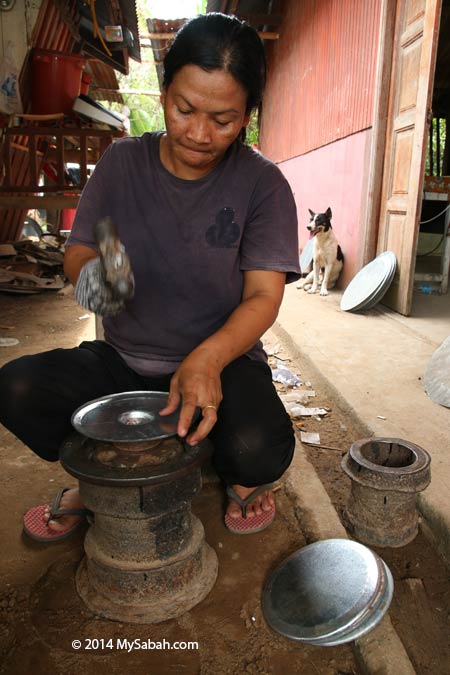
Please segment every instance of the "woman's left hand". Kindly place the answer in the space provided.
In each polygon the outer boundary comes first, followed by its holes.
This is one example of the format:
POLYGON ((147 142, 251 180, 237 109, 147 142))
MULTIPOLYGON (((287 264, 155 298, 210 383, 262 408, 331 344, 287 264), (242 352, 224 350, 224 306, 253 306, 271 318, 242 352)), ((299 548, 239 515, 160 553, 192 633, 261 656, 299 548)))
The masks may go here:
POLYGON ((196 408, 200 408, 202 413, 202 420, 194 432, 187 437, 187 442, 192 445, 198 443, 207 436, 217 421, 217 411, 222 399, 222 392, 220 374, 220 367, 214 363, 215 359, 210 357, 201 350, 194 350, 181 364, 178 369, 172 377, 167 405, 159 414, 166 415, 173 413, 182 402, 177 432, 180 437, 185 437, 189 430, 196 408))
POLYGON ((201 409, 203 418, 195 431, 186 438, 189 444, 198 443, 206 437, 217 421, 217 410, 222 400, 221 373, 223 368, 241 355, 248 351, 274 322, 283 296, 286 274, 279 272, 256 270, 244 271, 244 284, 241 303, 235 309, 221 328, 210 336, 187 356, 172 377, 168 402, 160 414, 167 415, 174 412, 182 402, 177 432, 182 438, 187 435, 197 406, 201 409))

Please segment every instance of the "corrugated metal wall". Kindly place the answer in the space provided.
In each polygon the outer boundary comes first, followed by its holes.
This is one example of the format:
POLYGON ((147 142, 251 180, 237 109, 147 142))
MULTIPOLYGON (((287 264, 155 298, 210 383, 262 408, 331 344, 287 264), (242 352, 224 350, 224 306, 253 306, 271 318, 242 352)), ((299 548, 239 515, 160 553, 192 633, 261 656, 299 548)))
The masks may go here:
POLYGON ((74 38, 68 26, 72 23, 74 31, 77 23, 77 15, 76 4, 74 0, 69 0, 63 10, 61 6, 51 0, 45 0, 42 4, 37 22, 34 30, 33 39, 33 46, 46 49, 64 52, 71 52, 74 44, 74 38))
MULTIPOLYGON (((76 44, 76 38, 79 20, 77 6, 75 0, 69 0, 65 3, 61 0, 43 0, 34 27, 30 47, 39 48, 67 53, 72 53, 76 44)), ((0 242, 16 240, 20 235, 25 217, 29 209, 0 209, 0 242)), ((112 67, 97 60, 91 60, 89 66, 96 82, 103 87, 109 99, 124 102, 120 94, 114 94, 114 90, 118 89, 117 77, 112 67)), ((26 149, 28 142, 28 137, 16 136, 15 143, 23 149, 13 149, 12 156, 12 181, 18 185, 26 185, 29 179, 28 172, 29 161, 26 149)), ((31 91, 31 67, 29 54, 24 63, 21 74, 21 91, 24 111, 28 111, 29 107, 31 91)), ((16 11, 24 11, 21 7, 16 11)), ((0 176, 0 182, 4 179, 0 176)))
POLYGON ((268 47, 268 79, 263 108, 261 135, 261 148, 265 155, 278 162, 303 154, 368 127, 372 125, 373 105, 381 0, 285 0, 279 40, 268 47))
MULTIPOLYGON (((76 14, 75 0, 66 3, 64 10, 64 15, 52 0, 43 0, 33 33, 32 46, 65 52, 69 52, 73 49, 74 39, 67 25, 64 20, 75 20, 76 14)), ((20 235, 24 219, 29 209, 12 209, 0 209, 0 241, 16 240, 20 235)), ((19 185, 28 183, 28 154, 22 150, 13 150, 12 163, 12 179, 19 185)), ((27 59, 21 74, 21 87, 24 110, 28 110, 29 97, 31 89, 31 70, 27 59)), ((23 148, 27 146, 28 138, 17 136, 14 141, 23 148)))

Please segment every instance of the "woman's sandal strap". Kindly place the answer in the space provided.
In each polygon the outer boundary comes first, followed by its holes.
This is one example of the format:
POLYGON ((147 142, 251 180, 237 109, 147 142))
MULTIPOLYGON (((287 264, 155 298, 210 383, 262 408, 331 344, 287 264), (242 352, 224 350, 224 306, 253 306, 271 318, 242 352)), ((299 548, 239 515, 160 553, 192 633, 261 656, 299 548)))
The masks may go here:
POLYGON ((87 509, 83 508, 75 508, 61 509, 59 508, 63 495, 71 488, 61 488, 58 492, 50 508, 49 520, 53 520, 66 515, 77 515, 83 517, 87 516, 91 512, 87 509))
POLYGON ((226 490, 229 497, 236 501, 241 508, 242 515, 245 519, 247 506, 258 496, 263 493, 271 489, 273 484, 271 483, 262 485, 255 489, 247 498, 243 499, 238 495, 231 486, 227 486, 226 490))

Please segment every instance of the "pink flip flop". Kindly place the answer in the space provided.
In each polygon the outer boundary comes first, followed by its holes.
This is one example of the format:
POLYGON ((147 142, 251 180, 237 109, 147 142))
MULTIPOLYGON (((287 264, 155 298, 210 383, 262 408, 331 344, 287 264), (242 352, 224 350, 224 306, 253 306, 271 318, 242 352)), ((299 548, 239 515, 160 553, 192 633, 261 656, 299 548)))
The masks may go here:
POLYGON ((64 488, 59 491, 54 500, 50 509, 50 517, 46 517, 45 512, 47 505, 45 504, 32 508, 24 515, 23 524, 23 528, 26 534, 35 541, 50 543, 61 541, 73 535, 84 524, 84 518, 92 513, 89 510, 81 508, 67 509, 60 509, 60 504, 63 494, 70 488, 64 488), (54 531, 48 525, 48 521, 52 519, 56 519, 65 515, 77 515, 82 517, 83 519, 69 527, 63 530, 54 531))
POLYGON ((228 513, 225 516, 225 524, 228 530, 236 534, 250 534, 262 531, 268 527, 273 521, 276 514, 276 510, 275 506, 268 511, 262 511, 260 515, 255 515, 250 518, 246 518, 246 510, 248 505, 260 494, 272 488, 272 484, 267 484, 259 487, 245 499, 241 499, 231 487, 227 487, 227 493, 232 499, 238 503, 241 508, 242 515, 236 518, 231 517, 228 513))

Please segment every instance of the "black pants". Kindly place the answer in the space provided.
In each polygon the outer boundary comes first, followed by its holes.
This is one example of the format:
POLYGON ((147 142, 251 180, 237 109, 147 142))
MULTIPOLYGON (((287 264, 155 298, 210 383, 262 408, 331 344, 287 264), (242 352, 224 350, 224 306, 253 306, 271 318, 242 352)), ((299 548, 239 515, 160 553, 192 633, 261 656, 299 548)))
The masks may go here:
MULTIPOLYGON (((171 376, 145 378, 134 372, 111 346, 102 341, 84 342, 74 349, 58 349, 31 356, 24 356, 5 365, 0 371, 0 422, 44 460, 58 461, 60 445, 72 431, 70 419, 73 411, 88 401, 109 394, 136 390, 169 391, 171 376)), ((228 485, 235 484, 251 487, 274 481, 284 473, 292 460, 294 445, 294 436, 291 422, 273 386, 270 368, 264 363, 253 361, 243 355, 224 369, 221 376, 223 396, 218 412, 218 421, 209 436, 214 446, 213 464, 218 474, 228 485)))

